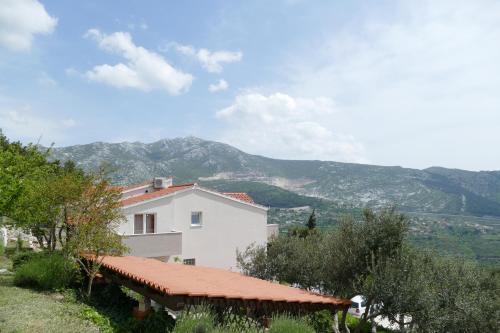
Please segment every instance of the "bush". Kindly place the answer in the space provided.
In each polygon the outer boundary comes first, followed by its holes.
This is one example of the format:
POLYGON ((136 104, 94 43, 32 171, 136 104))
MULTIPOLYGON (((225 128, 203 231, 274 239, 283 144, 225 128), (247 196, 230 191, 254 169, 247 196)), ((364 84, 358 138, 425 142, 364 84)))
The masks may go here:
POLYGON ((93 323, 97 326, 99 327, 99 331, 103 333, 111 333, 113 332, 113 328, 109 319, 101 314, 94 308, 90 306, 86 305, 85 305, 82 310, 82 311, 81 315, 83 319, 87 320, 93 323))
POLYGON ((167 312, 163 310, 154 311, 143 320, 141 321, 137 321, 133 331, 136 332, 159 333, 170 332, 174 326, 175 320, 167 314, 167 312))
POLYGON ((311 314, 307 317, 308 322, 314 329, 316 333, 333 333, 333 318, 331 313, 327 310, 321 310, 323 311, 318 311, 311 314))
POLYGON ((268 333, 315 333, 315 330, 308 324, 306 320, 300 318, 296 318, 288 315, 280 315, 272 318, 271 324, 268 333))
POLYGON ((29 261, 46 256, 46 253, 42 252, 24 251, 18 251, 11 256, 13 270, 15 270, 23 264, 29 261))
POLYGON ((67 288, 79 279, 79 273, 78 266, 71 260, 59 253, 44 253, 42 254, 31 258, 19 266, 15 271, 14 282, 17 286, 25 286, 45 290, 51 290, 67 288))
POLYGON ((211 333, 215 331, 216 326, 215 321, 215 317, 211 310, 208 306, 199 306, 188 312, 183 312, 177 320, 176 324, 171 333, 211 333))

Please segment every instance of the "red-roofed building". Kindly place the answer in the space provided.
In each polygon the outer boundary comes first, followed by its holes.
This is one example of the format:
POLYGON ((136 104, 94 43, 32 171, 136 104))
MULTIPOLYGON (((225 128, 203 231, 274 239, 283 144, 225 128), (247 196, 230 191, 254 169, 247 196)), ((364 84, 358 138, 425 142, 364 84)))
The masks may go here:
POLYGON ((181 261, 188 264, 236 270, 236 250, 243 250, 251 244, 265 244, 269 236, 277 234, 277 225, 267 225, 267 207, 255 203, 247 193, 239 192, 222 193, 199 186, 195 183, 181 184, 173 184, 172 178, 156 178, 147 182, 122 188, 122 207, 126 220, 117 231, 124 236, 124 242, 131 250, 130 255, 156 258, 166 262, 181 261))

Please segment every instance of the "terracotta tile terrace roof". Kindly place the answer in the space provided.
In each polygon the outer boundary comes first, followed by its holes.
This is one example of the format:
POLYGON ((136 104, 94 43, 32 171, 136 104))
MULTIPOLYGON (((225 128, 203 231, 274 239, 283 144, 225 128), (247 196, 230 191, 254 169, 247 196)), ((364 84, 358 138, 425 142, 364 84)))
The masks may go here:
POLYGON ((107 256, 103 260, 103 266, 109 270, 161 292, 171 296, 185 296, 232 299, 317 304, 346 306, 352 303, 348 300, 329 296, 314 294, 301 289, 286 286, 220 269, 197 266, 193 266, 178 264, 166 263, 153 259, 132 256, 116 257, 107 256))
POLYGON ((143 201, 159 197, 185 189, 195 186, 193 182, 188 184, 184 184, 174 185, 160 190, 139 195, 126 198, 121 201, 122 206, 126 206, 143 201))
POLYGON ((247 193, 241 192, 224 192, 223 194, 234 198, 236 199, 250 203, 254 203, 254 201, 247 193))

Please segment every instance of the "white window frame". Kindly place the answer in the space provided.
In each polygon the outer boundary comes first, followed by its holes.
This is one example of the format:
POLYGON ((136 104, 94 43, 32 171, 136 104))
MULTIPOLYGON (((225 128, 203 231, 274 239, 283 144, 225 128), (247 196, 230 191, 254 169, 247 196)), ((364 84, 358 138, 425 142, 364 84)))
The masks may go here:
POLYGON ((190 223, 191 227, 197 228, 202 227, 203 223, 203 212, 201 211, 192 211, 191 214, 191 219, 190 223), (199 216, 198 221, 200 222, 197 224, 193 224, 193 216, 194 214, 198 214, 199 216))

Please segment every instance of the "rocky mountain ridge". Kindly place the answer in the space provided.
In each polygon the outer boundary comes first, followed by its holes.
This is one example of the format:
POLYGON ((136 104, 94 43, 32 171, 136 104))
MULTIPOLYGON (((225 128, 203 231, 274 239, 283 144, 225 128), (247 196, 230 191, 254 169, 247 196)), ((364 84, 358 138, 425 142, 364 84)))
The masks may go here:
POLYGON ((483 216, 500 216, 500 171, 484 171, 478 172, 434 167, 422 170, 392 166, 381 166, 311 160, 280 160, 249 154, 229 145, 193 137, 165 139, 150 143, 130 142, 118 143, 95 143, 57 148, 53 148, 53 158, 63 160, 70 159, 89 171, 106 162, 115 170, 112 175, 114 181, 118 184, 125 184, 137 182, 160 175, 173 175, 176 182, 191 181, 226 183, 237 181, 257 182, 275 186, 303 195, 331 200, 339 206, 356 208, 368 206, 377 207, 395 205, 401 210, 417 212, 483 216))

